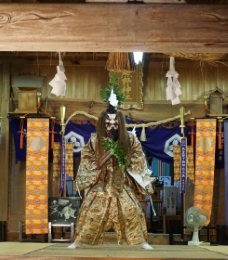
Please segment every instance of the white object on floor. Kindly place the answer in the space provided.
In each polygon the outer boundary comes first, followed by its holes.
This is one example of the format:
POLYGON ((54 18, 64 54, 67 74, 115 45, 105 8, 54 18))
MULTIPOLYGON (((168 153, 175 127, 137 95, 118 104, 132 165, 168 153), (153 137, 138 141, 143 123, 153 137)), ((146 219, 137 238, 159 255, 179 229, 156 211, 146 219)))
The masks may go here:
POLYGON ((145 242, 141 244, 141 247, 142 249, 151 250, 154 248, 152 247, 146 242, 145 242))
POLYGON ((76 242, 73 242, 70 246, 66 247, 72 249, 78 248, 81 248, 82 247, 82 243, 81 245, 80 243, 75 241, 76 242))

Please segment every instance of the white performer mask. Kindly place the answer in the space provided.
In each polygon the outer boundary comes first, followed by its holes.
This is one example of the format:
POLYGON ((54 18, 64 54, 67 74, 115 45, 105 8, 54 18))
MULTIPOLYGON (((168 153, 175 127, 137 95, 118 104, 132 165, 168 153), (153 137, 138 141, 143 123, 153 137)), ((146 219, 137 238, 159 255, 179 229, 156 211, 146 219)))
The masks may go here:
POLYGON ((118 128, 118 122, 117 115, 115 114, 107 114, 106 120, 105 121, 106 129, 107 131, 111 131, 111 129, 117 130, 118 128))

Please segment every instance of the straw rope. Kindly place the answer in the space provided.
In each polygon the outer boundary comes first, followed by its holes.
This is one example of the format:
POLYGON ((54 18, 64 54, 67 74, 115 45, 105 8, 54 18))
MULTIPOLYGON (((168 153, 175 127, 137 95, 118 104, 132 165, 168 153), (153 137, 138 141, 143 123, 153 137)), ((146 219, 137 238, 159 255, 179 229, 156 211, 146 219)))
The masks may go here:
POLYGON ((217 66, 218 64, 222 64, 228 66, 228 63, 223 61, 224 57, 225 59, 227 55, 223 53, 224 54, 220 53, 178 53, 174 52, 172 53, 164 53, 165 55, 170 56, 176 57, 178 58, 182 58, 194 61, 199 65, 202 66, 204 62, 205 63, 206 63, 213 66, 217 66))
MULTIPOLYGON (((126 124, 126 127, 129 128, 134 128, 132 127, 139 128, 143 128, 158 125, 163 124, 169 122, 176 121, 174 120, 180 119, 180 115, 179 115, 166 119, 154 122, 145 123, 141 124, 126 124)), ((77 115, 83 115, 87 117, 97 121, 98 119, 98 118, 94 116, 83 111, 76 111, 70 115, 65 124, 65 127, 73 117, 77 115)), ((185 113, 184 116, 191 114, 191 112, 189 111, 185 113)))
MULTIPOLYGON (((174 116, 174 117, 158 121, 154 122, 145 123, 141 124, 126 124, 127 127, 134 128, 132 127, 138 128, 143 127, 143 128, 147 127, 154 126, 162 124, 169 122, 176 121, 174 120, 180 119, 181 116, 179 114, 178 116, 174 116)), ((184 116, 191 114, 191 112, 189 111, 185 113, 184 116)))
POLYGON ((124 52, 110 52, 108 56, 107 62, 105 67, 108 71, 119 72, 134 72, 135 70, 135 65, 133 55, 132 53, 124 52))
POLYGON ((98 119, 98 118, 94 116, 83 111, 75 111, 75 112, 71 114, 65 123, 65 127, 73 117, 77 115, 83 115, 87 117, 97 121, 98 119))

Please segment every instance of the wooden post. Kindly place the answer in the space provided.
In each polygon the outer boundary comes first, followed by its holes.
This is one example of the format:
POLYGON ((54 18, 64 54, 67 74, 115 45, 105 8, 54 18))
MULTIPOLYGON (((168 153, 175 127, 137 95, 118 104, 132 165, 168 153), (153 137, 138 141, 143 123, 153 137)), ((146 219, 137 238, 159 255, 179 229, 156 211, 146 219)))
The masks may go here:
POLYGON ((221 119, 219 119, 218 122, 218 130, 217 134, 218 138, 218 149, 221 150, 223 146, 222 145, 222 133, 223 135, 222 128, 222 124, 223 120, 221 119))
POLYGON ((194 118, 191 118, 191 122, 190 120, 189 124, 191 127, 191 132, 189 132, 189 133, 191 137, 191 146, 195 147, 194 146, 194 145, 195 137, 194 139, 195 134, 194 129, 195 123, 194 122, 194 118))
POLYGON ((0 220, 5 221, 9 220, 8 219, 8 214, 7 216, 8 210, 8 201, 9 195, 8 191, 9 173, 9 125, 7 117, 7 114, 9 110, 10 83, 9 81, 10 79, 9 74, 10 68, 9 64, 3 63, 2 68, 2 76, 3 74, 2 80, 0 86, 1 92, 0 90, 1 104, 1 109, 0 113, 3 118, 2 121, 2 141, 0 147, 0 159, 1 165, 0 174, 1 178, 0 185, 0 220))

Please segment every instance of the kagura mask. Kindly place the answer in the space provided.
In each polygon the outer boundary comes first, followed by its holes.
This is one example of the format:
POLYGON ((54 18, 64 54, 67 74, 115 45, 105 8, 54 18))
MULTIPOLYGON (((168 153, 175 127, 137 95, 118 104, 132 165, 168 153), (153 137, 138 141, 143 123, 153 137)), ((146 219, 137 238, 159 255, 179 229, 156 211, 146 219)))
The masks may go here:
POLYGON ((105 122, 105 126, 108 137, 109 136, 115 140, 115 142, 118 138, 118 121, 116 113, 112 114, 107 114, 105 122))

